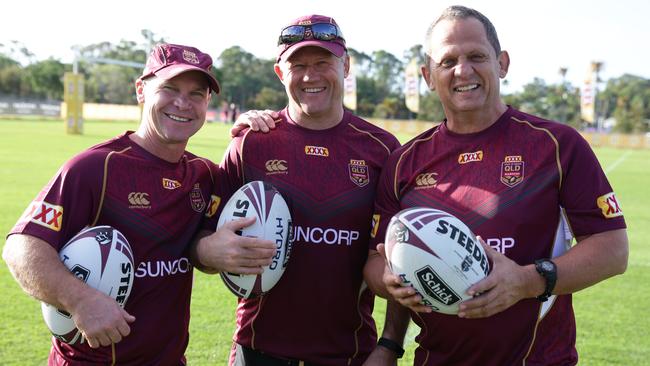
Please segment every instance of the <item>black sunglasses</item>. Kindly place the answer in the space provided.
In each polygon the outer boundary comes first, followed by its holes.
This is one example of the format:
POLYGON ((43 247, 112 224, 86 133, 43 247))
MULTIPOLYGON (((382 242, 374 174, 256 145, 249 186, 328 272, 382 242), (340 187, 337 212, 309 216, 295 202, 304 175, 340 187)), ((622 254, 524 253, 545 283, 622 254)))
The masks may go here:
POLYGON ((313 39, 325 41, 332 41, 336 39, 340 39, 344 41, 344 38, 340 29, 337 25, 329 23, 316 23, 309 25, 292 25, 283 29, 278 40, 278 45, 286 44, 286 45, 295 43, 307 39, 313 39))

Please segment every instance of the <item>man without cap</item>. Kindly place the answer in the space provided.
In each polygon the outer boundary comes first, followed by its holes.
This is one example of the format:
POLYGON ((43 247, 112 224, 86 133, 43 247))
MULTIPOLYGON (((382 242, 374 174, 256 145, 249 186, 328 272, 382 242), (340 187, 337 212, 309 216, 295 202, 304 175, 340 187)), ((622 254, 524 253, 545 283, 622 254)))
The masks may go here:
POLYGON ((442 209, 458 217, 489 244, 482 243, 492 265, 490 275, 467 290, 474 298, 461 303, 458 316, 437 313, 420 303, 421 297, 412 287, 400 287, 400 276, 390 274, 381 255, 372 255, 367 265, 386 268, 382 283, 370 283, 379 293, 385 284, 390 295, 412 310, 412 319, 421 327, 415 357, 415 365, 574 365, 579 361, 575 345, 576 330, 571 294, 624 271, 627 265, 628 243, 623 215, 615 194, 588 143, 571 127, 524 113, 504 104, 499 95, 499 79, 506 76, 509 65, 509 53, 501 50, 494 26, 482 13, 462 6, 451 6, 429 28, 426 40, 426 63, 421 70, 430 88, 438 93, 446 115, 444 122, 416 137, 391 155, 382 174, 377 193, 374 243, 383 254, 383 240, 391 216, 407 207, 424 206, 442 209), (578 243, 570 248, 565 247, 561 229, 563 213, 578 243), (426 175, 434 178, 432 183, 418 184, 417 176, 426 175))
MULTIPOLYGON (((218 170, 214 164, 185 150, 188 141, 203 125, 212 91, 219 93, 219 86, 211 71, 212 61, 210 56, 192 47, 163 43, 152 50, 142 75, 135 83, 138 102, 145 104, 139 128, 85 150, 67 162, 37 196, 11 231, 4 248, 3 257, 17 281, 28 294, 69 313, 85 339, 85 343, 70 345, 53 338, 48 363, 54 365, 118 364, 123 365, 182 365, 186 363, 184 353, 188 343, 188 330, 193 268, 189 260, 188 246, 209 206, 218 170), (68 240, 86 226, 110 225, 123 233, 132 247, 135 265, 133 288, 123 310, 113 299, 78 280, 61 262, 57 253, 68 240)), ((233 233, 251 220, 228 223, 218 234, 223 242, 237 240, 242 246, 254 246, 251 256, 270 257, 274 247, 273 242, 239 237, 233 233)))
MULTIPOLYGON (((282 121, 272 134, 257 134, 248 130, 235 137, 227 151, 222 165, 230 185, 224 189, 230 193, 250 181, 263 180, 272 184, 281 192, 291 208, 294 227, 294 241, 290 260, 283 276, 271 291, 260 298, 240 300, 237 311, 237 325, 230 365, 361 365, 375 346, 376 332, 372 317, 373 295, 364 285, 362 270, 368 254, 368 246, 375 189, 381 168, 390 152, 399 145, 395 137, 343 109, 343 81, 349 70, 349 59, 344 38, 333 18, 317 15, 308 15, 294 20, 281 30, 275 72, 284 85, 289 101, 288 107, 276 114, 282 121)), ((203 266, 214 267, 210 243, 200 242, 197 250, 203 266)))

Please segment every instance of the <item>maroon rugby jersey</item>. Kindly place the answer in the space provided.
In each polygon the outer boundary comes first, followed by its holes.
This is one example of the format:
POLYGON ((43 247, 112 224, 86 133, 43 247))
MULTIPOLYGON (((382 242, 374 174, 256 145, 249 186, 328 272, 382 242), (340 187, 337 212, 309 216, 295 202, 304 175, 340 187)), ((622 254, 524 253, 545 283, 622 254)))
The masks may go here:
POLYGON ((260 298, 240 301, 237 310, 237 327, 234 339, 237 343, 277 357, 303 360, 321 365, 360 365, 373 348, 376 340, 376 329, 371 315, 374 297, 363 282, 362 270, 367 257, 375 191, 380 172, 390 152, 400 145, 395 137, 383 130, 347 112, 337 126, 324 130, 310 130, 295 124, 285 110, 280 113, 282 120, 273 132, 268 134, 247 132, 234 139, 224 159, 223 167, 231 184, 226 190, 232 192, 247 182, 261 180, 271 183, 282 193, 290 208, 294 225, 294 241, 290 260, 284 275, 269 293, 260 298))
MULTIPOLYGON (((446 211, 458 217, 490 245, 521 265, 532 264, 534 260, 561 254, 564 235, 555 236, 560 226, 561 205, 565 211, 572 232, 577 237, 626 227, 624 219, 613 192, 595 156, 585 140, 571 127, 548 121, 509 108, 495 123, 480 133, 460 135, 449 131, 444 123, 416 137, 391 155, 379 183, 375 211, 375 234, 371 247, 384 240, 387 225, 392 215, 405 208, 417 206, 432 207, 446 211)), ((575 344, 575 324, 570 295, 561 295, 543 305, 536 299, 522 300, 505 311, 485 319, 462 319, 452 315, 412 313, 413 319, 422 329, 417 338, 416 365, 568 365, 577 363, 575 344)))
POLYGON ((53 348, 49 364, 61 365, 92 364, 147 365, 179 365, 185 363, 184 352, 188 343, 188 331, 192 277, 192 268, 186 251, 208 205, 218 167, 207 160, 186 152, 178 164, 159 159, 130 140, 127 134, 88 149, 67 162, 37 197, 11 232, 31 235, 46 241, 58 251, 70 238, 86 226, 110 225, 122 232, 132 247, 136 267, 133 287, 125 309, 137 319, 131 325, 131 334, 115 345, 116 360, 112 360, 112 347, 92 349, 86 344, 71 346, 53 338, 53 348))

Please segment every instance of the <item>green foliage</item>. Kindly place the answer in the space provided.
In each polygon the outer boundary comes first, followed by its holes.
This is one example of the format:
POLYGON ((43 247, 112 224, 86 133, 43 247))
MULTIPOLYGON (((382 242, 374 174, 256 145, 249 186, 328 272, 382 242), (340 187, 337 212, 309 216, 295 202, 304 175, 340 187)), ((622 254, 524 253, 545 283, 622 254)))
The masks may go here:
MULTIPOLYGON (((650 262, 650 225, 649 196, 646 189, 650 184, 650 151, 601 148, 596 151, 602 166, 606 171, 625 213, 630 243, 630 255, 628 269, 626 273, 577 293, 574 298, 577 326, 577 345, 582 365, 598 366, 647 364, 650 354, 650 340, 646 333, 650 326, 650 318, 646 317, 650 294, 646 289, 650 278, 648 266, 650 262)), ((65 135, 62 121, 18 120, 14 121, 0 120, 0 211, 0 232, 7 233, 30 202, 63 162, 81 150, 137 126, 136 122, 86 122, 84 135, 65 135)), ((190 329, 191 334, 187 357, 191 366, 226 364, 234 328, 236 301, 217 277, 196 273, 194 284, 190 329)), ((0 359, 3 365, 44 365, 50 345, 48 333, 41 317, 39 304, 21 291, 4 264, 0 264, 0 317, 4 320, 0 325, 0 359)), ((188 150, 218 162, 229 141, 228 125, 212 123, 205 126, 190 142, 188 150)), ((412 323, 405 343, 406 353, 399 365, 413 365, 414 337, 420 330, 412 323)), ((381 331, 384 317, 384 300, 377 300, 374 316, 381 331)), ((400 136, 403 143, 407 136, 400 136)))
POLYGON ((650 80, 627 74, 618 78, 609 80, 605 89, 598 99, 601 106, 602 114, 607 117, 613 116, 617 122, 615 130, 626 133, 636 133, 650 131, 650 80))
MULTIPOLYGON (((348 52, 354 58, 357 81, 357 115, 404 119, 413 117, 404 104, 404 70, 407 63, 414 57, 420 65, 424 63, 423 46, 417 43, 404 52, 402 60, 384 49, 367 54, 349 47, 348 52)), ((211 107, 234 103, 243 111, 250 109, 281 109, 287 102, 285 90, 273 71, 275 59, 260 59, 236 45, 223 51, 215 60, 215 71, 222 88, 221 94, 212 98, 211 107)), ((63 93, 61 79, 63 72, 71 69, 71 65, 65 65, 57 60, 50 59, 36 62, 32 53, 20 42, 12 41, 7 45, 0 44, 0 95, 31 99, 60 99, 63 93)), ((609 80, 597 96, 596 112, 601 119, 612 118, 617 121, 615 129, 621 132, 641 133, 650 131, 650 80, 632 75, 625 75, 609 80)), ((506 103, 525 111, 545 118, 569 124, 577 128, 585 127, 580 118, 580 89, 568 83, 550 84, 536 77, 519 92, 503 96, 506 103)), ((133 83, 139 76, 141 69, 81 61, 79 67, 85 78, 85 101, 100 103, 131 104, 135 103, 133 83)), ((146 28, 141 31, 142 42, 123 40, 118 43, 102 42, 76 47, 82 58, 103 58, 144 63, 147 56, 147 51, 153 44, 165 41, 146 28)), ((421 95, 419 119, 441 121, 445 116, 437 95, 433 92, 421 95)))

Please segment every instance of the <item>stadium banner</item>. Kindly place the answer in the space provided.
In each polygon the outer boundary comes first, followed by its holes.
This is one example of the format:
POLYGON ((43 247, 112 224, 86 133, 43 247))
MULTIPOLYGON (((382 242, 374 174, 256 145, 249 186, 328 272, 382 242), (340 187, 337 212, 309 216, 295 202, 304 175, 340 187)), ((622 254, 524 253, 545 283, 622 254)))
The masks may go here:
POLYGON ((64 75, 64 101, 66 104, 64 118, 66 125, 66 130, 68 134, 83 134, 83 118, 84 84, 84 78, 82 74, 67 72, 64 75))
POLYGON ((595 123, 595 117, 596 83, 594 71, 592 67, 588 73, 581 88, 580 93, 581 119, 589 123, 595 123))
POLYGON ((0 99, 0 115, 13 116, 34 116, 57 117, 61 117, 61 104, 58 102, 53 102, 49 101, 45 102, 41 101, 25 100, 6 100, 0 99))
POLYGON ((343 100, 344 106, 353 111, 356 111, 357 107, 357 97, 356 74, 356 70, 355 59, 350 55, 350 65, 349 72, 347 76, 344 80, 344 96, 343 100))
POLYGON ((414 57, 407 66, 405 73, 405 102, 406 106, 411 112, 415 113, 419 113, 419 82, 420 78, 418 65, 417 61, 414 57))

